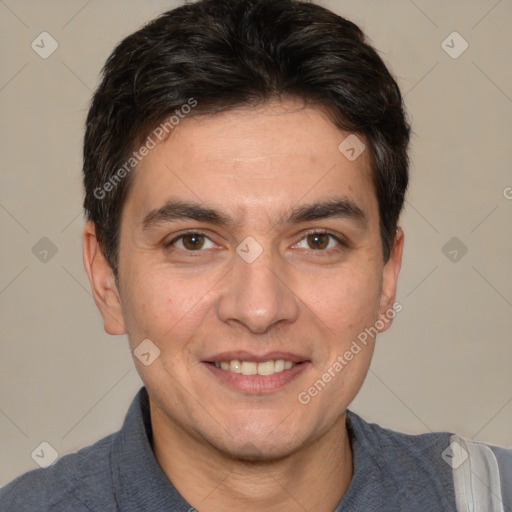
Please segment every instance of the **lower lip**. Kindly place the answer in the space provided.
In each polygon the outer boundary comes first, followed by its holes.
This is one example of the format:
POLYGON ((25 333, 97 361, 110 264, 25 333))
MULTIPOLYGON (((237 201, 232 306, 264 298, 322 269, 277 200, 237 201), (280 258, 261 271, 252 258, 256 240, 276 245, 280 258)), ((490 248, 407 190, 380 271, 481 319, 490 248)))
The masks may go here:
POLYGON ((206 362, 200 363, 217 378, 231 387, 243 392, 253 394, 260 394, 269 393, 279 390, 294 380, 310 366, 310 361, 294 365, 292 368, 268 376, 252 375, 244 375, 240 373, 235 373, 228 370, 224 370, 206 362))

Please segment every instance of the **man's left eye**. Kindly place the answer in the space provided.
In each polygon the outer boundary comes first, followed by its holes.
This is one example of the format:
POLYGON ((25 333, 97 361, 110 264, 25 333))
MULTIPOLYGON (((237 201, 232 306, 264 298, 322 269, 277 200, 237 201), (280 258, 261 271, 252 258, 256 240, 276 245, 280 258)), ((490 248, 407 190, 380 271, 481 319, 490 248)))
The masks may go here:
POLYGON ((318 250, 322 251, 328 249, 330 249, 338 245, 345 245, 338 237, 331 233, 325 232, 316 232, 307 234, 297 245, 298 247, 300 243, 305 242, 307 246, 301 248, 318 251, 318 250))

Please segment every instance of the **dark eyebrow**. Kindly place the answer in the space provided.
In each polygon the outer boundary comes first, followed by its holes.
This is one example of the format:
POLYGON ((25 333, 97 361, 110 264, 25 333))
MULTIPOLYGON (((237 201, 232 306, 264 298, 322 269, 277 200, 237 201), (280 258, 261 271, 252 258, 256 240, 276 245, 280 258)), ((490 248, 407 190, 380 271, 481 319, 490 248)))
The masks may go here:
POLYGON ((221 226, 230 227, 234 227, 237 223, 232 221, 231 219, 215 209, 203 206, 197 203, 193 203, 176 200, 169 200, 165 205, 158 209, 150 211, 142 220, 142 226, 143 230, 148 230, 161 223, 176 221, 184 219, 196 220, 201 222, 205 222, 221 226))
POLYGON ((306 222, 331 218, 344 218, 355 222, 363 228, 367 227, 368 221, 367 214, 352 200, 345 198, 334 198, 330 200, 309 205, 305 205, 293 209, 291 213, 286 217, 282 223, 290 224, 306 222))
MULTIPOLYGON (((212 224, 225 227, 229 229, 236 229, 242 225, 242 219, 234 219, 215 209, 198 204, 176 200, 170 200, 160 208, 151 211, 142 219, 142 230, 148 230, 162 223, 188 219, 212 224)), ((288 224, 295 224, 330 218, 344 218, 359 224, 363 229, 368 225, 368 219, 363 210, 352 200, 345 198, 334 198, 330 200, 294 208, 288 213, 278 219, 275 225, 288 224)))

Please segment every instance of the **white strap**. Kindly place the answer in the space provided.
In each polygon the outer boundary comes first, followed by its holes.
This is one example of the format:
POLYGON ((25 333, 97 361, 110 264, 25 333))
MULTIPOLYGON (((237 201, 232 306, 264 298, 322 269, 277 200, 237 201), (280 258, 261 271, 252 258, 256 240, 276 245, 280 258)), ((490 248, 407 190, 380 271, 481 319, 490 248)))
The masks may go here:
POLYGON ((504 512, 499 468, 496 458, 490 447, 482 443, 463 438, 457 435, 451 435, 450 443, 455 493, 457 509, 460 512, 504 512))

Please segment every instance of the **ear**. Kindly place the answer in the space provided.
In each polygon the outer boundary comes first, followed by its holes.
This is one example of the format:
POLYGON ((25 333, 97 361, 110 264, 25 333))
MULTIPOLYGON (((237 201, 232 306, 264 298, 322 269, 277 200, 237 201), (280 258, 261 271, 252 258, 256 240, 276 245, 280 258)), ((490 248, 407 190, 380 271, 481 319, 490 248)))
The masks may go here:
POLYGON ((122 313, 120 296, 117 287, 112 269, 103 254, 99 245, 96 235, 95 225, 91 222, 87 222, 84 227, 82 233, 83 251, 83 260, 85 269, 87 273, 95 302, 103 318, 104 325, 104 329, 108 334, 115 335, 121 335, 126 333, 122 313))
POLYGON ((395 236, 389 259, 384 266, 383 273, 383 281, 380 301, 379 314, 379 318, 384 320, 380 323, 385 325, 381 328, 379 328, 379 332, 383 332, 389 328, 397 310, 394 306, 397 286, 397 282, 401 266, 404 242, 404 234, 401 228, 397 227, 395 236), (390 317, 390 311, 394 313, 390 317))

